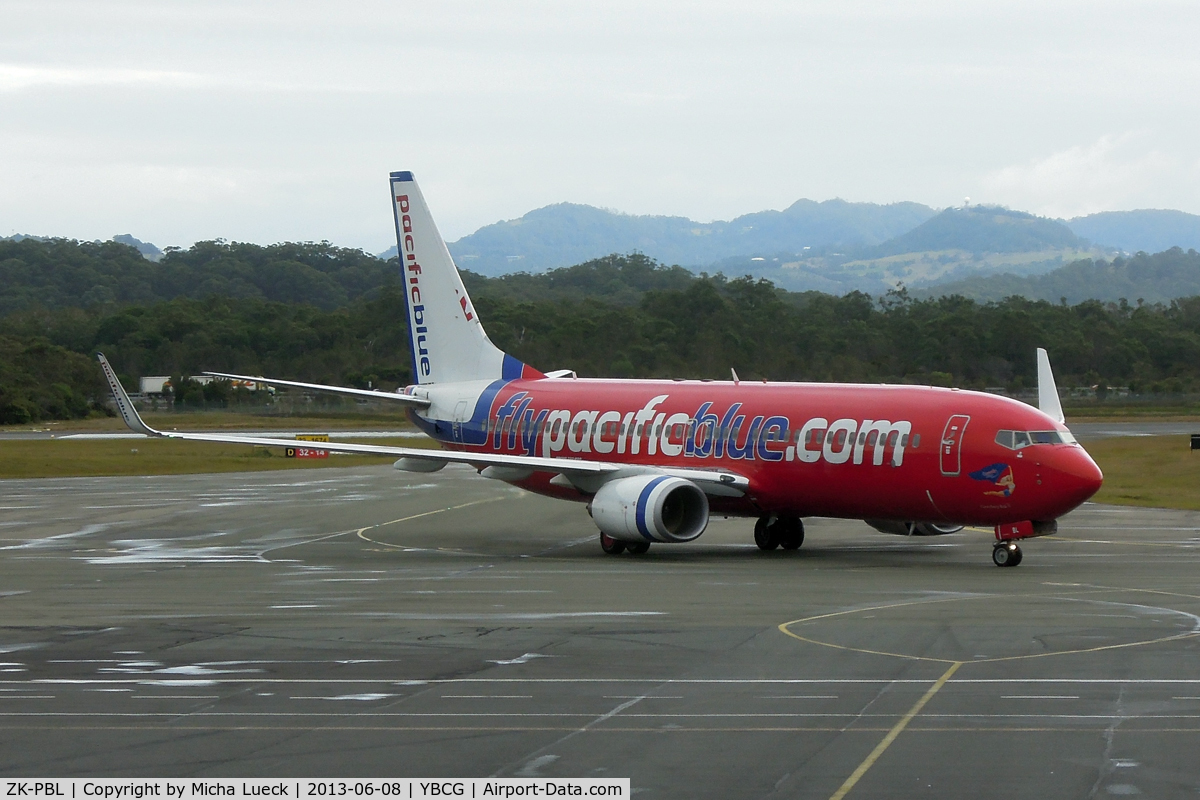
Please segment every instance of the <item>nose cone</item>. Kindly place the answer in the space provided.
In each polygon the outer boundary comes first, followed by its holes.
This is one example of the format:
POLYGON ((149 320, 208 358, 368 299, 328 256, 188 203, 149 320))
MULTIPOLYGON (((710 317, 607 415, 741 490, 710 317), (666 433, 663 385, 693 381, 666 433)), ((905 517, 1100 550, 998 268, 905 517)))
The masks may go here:
POLYGON ((1057 482, 1064 501, 1070 502, 1070 508, 1074 508, 1093 496, 1101 487, 1103 483, 1102 471, 1086 451, 1081 447, 1071 447, 1063 450, 1061 459, 1056 459, 1056 467, 1059 474, 1057 482))

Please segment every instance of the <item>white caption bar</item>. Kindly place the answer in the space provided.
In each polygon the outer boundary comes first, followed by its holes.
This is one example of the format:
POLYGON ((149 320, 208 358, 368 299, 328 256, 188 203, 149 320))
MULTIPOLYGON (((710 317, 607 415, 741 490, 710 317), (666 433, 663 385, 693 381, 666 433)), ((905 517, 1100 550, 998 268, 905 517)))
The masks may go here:
POLYGON ((525 778, 521 779, 386 779, 323 780, 292 779, 2 779, 3 798, 98 800, 144 800, 151 798, 190 800, 227 797, 238 798, 293 798, 297 800, 325 798, 373 798, 523 798, 588 797, 629 798, 630 779, 525 778))

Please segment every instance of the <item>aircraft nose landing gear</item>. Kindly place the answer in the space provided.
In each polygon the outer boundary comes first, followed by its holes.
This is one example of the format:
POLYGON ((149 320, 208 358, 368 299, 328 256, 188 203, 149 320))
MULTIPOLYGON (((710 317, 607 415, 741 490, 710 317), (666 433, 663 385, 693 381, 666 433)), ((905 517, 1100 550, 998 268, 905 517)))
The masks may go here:
POLYGON ((1020 564, 1023 556, 1021 550, 1015 541, 998 541, 993 550, 993 561, 997 567, 1014 567, 1020 564))
POLYGON ((1057 520, 1027 521, 996 525, 994 530, 996 541, 993 551, 993 562, 999 567, 1011 567, 1019 565, 1022 559, 1022 554, 1016 540, 1055 534, 1057 530, 1057 520))

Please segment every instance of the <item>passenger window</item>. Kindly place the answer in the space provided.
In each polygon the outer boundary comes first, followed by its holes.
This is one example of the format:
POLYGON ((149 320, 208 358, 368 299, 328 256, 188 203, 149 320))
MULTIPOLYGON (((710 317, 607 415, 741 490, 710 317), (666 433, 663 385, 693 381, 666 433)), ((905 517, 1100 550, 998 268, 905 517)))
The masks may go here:
POLYGON ((900 439, 901 447, 908 447, 908 442, 909 434, 903 434, 900 439))
POLYGON ((847 435, 847 431, 843 430, 839 430, 835 438, 834 446, 840 449, 844 447, 847 435))
POLYGON ((893 448, 895 447, 898 439, 899 435, 897 431, 893 431, 888 435, 887 445, 893 448))
POLYGON ((878 431, 873 430, 869 432, 867 437, 866 444, 869 446, 875 446, 878 436, 878 431))
POLYGON ((920 439, 920 433, 912 435, 912 445, 911 445, 913 449, 917 449, 919 447, 920 439))

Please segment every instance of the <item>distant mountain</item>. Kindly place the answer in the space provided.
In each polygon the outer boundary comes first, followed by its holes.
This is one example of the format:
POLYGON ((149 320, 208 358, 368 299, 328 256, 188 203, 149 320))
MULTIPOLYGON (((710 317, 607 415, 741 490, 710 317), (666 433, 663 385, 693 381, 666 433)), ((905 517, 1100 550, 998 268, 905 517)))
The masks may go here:
POLYGON ((850 247, 835 253, 829 248, 813 251, 798 260, 784 255, 728 258, 711 266, 729 275, 750 275, 766 278, 783 288, 793 291, 815 290, 838 294, 856 290, 880 295, 902 283, 910 287, 920 287, 979 274, 1014 273, 1021 275, 1042 274, 1078 259, 1107 255, 1104 251, 1093 249, 1060 222, 998 207, 948 208, 911 230, 878 245, 850 247))
MULTIPOLYGON (((460 267, 491 276, 518 271, 536 272, 575 264, 612 254, 639 251, 662 262, 702 267, 731 256, 787 253, 792 257, 809 249, 872 246, 886 241, 921 224, 937 212, 919 203, 873 204, 832 200, 820 202, 801 200, 782 211, 761 211, 726 221, 699 223, 683 217, 628 215, 584 205, 561 203, 532 211, 517 219, 491 224, 448 245, 460 267)), ((380 256, 395 256, 395 247, 380 256)))
POLYGON ((948 250, 961 250, 977 254, 1030 252, 1082 246, 1083 242, 1070 228, 1060 222, 1027 213, 994 206, 975 206, 947 209, 909 231, 890 240, 864 254, 876 258, 906 253, 948 250))
POLYGON ((1071 219, 1066 224, 1073 232, 1098 244, 1117 248, 1132 253, 1142 251, 1151 253, 1164 251, 1176 246, 1185 249, 1200 249, 1200 216, 1175 210, 1144 209, 1146 210, 1104 212, 1071 219))
POLYGON ((163 251, 153 244, 139 240, 129 234, 114 235, 112 241, 131 246, 138 250, 145 259, 155 262, 160 261, 163 255, 163 251))
POLYGON ((1200 295, 1200 252, 1175 248, 1150 255, 1142 252, 1128 258, 1117 257, 1111 261, 1086 259, 1071 263, 1043 275, 1019 276, 1011 273, 973 277, 960 281, 945 283, 914 292, 918 296, 960 295, 980 301, 996 301, 1015 295, 1057 302, 1064 297, 1071 305, 1091 298, 1112 303, 1121 300, 1165 303, 1177 298, 1200 295))

